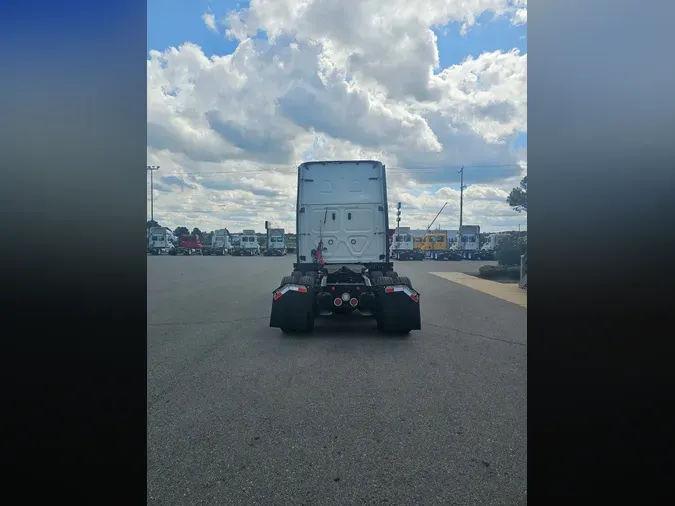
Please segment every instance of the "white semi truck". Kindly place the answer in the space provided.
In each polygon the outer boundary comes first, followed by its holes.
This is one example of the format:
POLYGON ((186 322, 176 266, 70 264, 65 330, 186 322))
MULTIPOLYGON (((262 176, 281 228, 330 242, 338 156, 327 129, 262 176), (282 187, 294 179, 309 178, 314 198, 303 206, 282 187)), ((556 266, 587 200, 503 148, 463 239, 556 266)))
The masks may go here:
POLYGON ((157 226, 149 228, 147 235, 147 246, 148 252, 154 255, 160 255, 164 253, 168 253, 176 247, 176 238, 169 228, 157 226))
POLYGON ((203 249, 203 254, 208 255, 224 256, 231 250, 232 246, 230 240, 230 235, 228 229, 223 229, 215 230, 211 240, 211 245, 203 249))
POLYGON ((385 165, 377 161, 360 160, 356 161, 328 161, 306 162, 298 167, 296 230, 297 241, 296 260, 292 274, 283 278, 278 288, 273 291, 270 325, 286 332, 312 331, 316 317, 334 314, 355 313, 365 316, 374 316, 380 331, 406 334, 412 330, 421 329, 419 295, 407 277, 400 277, 393 269, 388 247, 388 208, 385 165))
POLYGON ((284 256, 287 254, 287 250, 285 242, 285 230, 282 228, 272 228, 268 229, 267 238, 267 242, 265 250, 265 256, 284 256))
POLYGON ((499 243, 499 239, 501 234, 495 233, 487 236, 485 243, 480 247, 479 256, 480 260, 493 260, 499 243))
POLYGON ((230 235, 230 242, 231 246, 230 253, 233 256, 241 256, 241 234, 237 233, 230 235))
POLYGON ((260 255, 261 251, 257 236, 254 230, 244 230, 240 238, 241 242, 240 246, 241 256, 255 256, 260 255))
POLYGON ((424 260, 424 253, 418 249, 415 248, 414 238, 410 230, 410 227, 399 227, 394 234, 391 247, 390 255, 393 260, 403 261, 404 260, 424 260))
POLYGON ((462 259, 470 260, 479 259, 480 245, 480 226, 476 225, 463 225, 460 229, 458 236, 458 240, 451 246, 451 249, 458 253, 462 259))

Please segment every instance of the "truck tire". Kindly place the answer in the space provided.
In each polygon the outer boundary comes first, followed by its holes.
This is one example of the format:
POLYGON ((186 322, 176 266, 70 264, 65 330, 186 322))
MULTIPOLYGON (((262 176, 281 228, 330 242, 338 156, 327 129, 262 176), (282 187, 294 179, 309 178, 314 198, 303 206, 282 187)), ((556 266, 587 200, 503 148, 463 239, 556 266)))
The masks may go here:
POLYGON ((391 278, 397 278, 399 277, 397 272, 395 271, 389 271, 384 275, 391 278))
POLYGON ((383 273, 380 271, 374 271, 370 273, 370 275, 371 279, 375 279, 383 276, 383 273))
POLYGON ((405 284, 407 286, 412 289, 413 287, 411 281, 408 277, 399 277, 398 280, 398 282, 405 284))
POLYGON ((372 283, 373 285, 378 286, 382 286, 387 285, 394 284, 394 280, 390 277, 386 276, 381 276, 379 277, 373 278, 372 283))
POLYGON ((299 277, 298 278, 303 276, 303 273, 300 271, 296 270, 292 272, 292 276, 297 277, 299 277))
POLYGON ((307 276, 303 276, 299 278, 299 284, 304 285, 311 287, 315 286, 315 282, 316 278, 308 275, 307 276))
POLYGON ((282 278, 280 286, 282 286, 288 284, 296 284, 299 282, 299 278, 298 278, 294 276, 286 276, 282 278))

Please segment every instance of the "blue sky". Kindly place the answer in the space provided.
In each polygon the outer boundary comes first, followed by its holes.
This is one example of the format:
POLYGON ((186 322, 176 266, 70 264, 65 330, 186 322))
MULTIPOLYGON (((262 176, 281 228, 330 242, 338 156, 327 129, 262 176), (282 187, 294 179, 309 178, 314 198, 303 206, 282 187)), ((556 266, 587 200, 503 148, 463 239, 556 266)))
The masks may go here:
MULTIPOLYGON (((216 54, 223 55, 233 52, 237 43, 207 29, 202 20, 202 16, 210 7, 217 20, 222 18, 226 12, 248 6, 248 1, 220 0, 148 0, 148 49, 164 50, 171 46, 176 46, 189 41, 201 46, 207 57, 216 54)), ((459 35, 459 24, 452 24, 435 29, 438 41, 441 68, 459 63, 469 55, 477 56, 485 51, 506 50, 517 48, 523 53, 527 52, 526 26, 514 26, 506 19, 493 19, 489 16, 482 16, 466 36, 459 35)))

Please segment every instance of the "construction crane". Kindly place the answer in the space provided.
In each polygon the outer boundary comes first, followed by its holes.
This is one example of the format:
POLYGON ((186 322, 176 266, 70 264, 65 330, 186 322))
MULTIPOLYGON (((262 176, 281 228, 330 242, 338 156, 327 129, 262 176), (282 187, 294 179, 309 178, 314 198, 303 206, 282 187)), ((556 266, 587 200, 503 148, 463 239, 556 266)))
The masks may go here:
POLYGON ((428 233, 434 223, 438 217, 442 212, 445 207, 447 206, 447 201, 442 207, 438 213, 429 225, 426 230, 428 233))

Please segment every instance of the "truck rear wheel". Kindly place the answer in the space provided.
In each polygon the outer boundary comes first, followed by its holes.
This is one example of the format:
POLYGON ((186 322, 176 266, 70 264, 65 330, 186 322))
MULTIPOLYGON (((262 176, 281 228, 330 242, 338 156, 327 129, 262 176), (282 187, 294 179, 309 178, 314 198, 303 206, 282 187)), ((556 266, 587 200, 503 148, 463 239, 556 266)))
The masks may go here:
POLYGON ((411 281, 408 277, 399 277, 398 280, 399 282, 404 284, 410 288, 412 289, 413 287, 411 281))
POLYGON ((298 278, 294 276, 286 276, 282 278, 280 286, 282 286, 288 284, 296 284, 299 282, 299 278, 298 278))
POLYGON ((315 284, 315 279, 317 278, 310 276, 303 276, 299 278, 299 284, 308 286, 313 287, 315 284))
POLYGON ((373 285, 378 286, 389 285, 394 284, 394 280, 390 277, 386 276, 379 276, 381 277, 377 277, 373 278, 373 285))
POLYGON ((397 272, 395 271, 389 271, 384 275, 391 278, 397 278, 399 277, 397 272))

